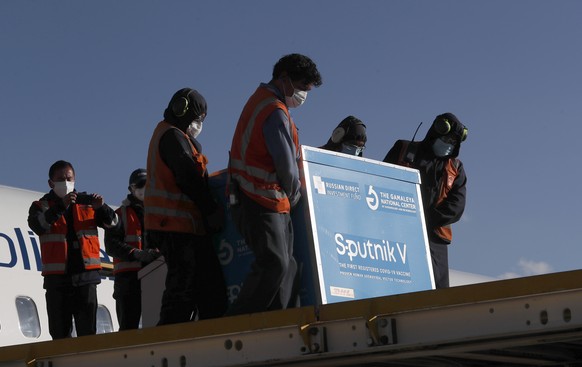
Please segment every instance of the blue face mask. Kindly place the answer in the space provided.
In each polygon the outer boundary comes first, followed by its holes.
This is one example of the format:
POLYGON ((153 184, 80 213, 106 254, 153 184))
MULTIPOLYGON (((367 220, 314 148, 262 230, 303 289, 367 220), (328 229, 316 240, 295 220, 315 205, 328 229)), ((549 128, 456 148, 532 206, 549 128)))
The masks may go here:
POLYGON ((436 139, 432 147, 434 154, 438 157, 445 157, 450 155, 453 153, 455 146, 454 144, 450 144, 445 142, 441 139, 439 138, 440 139, 436 139))
POLYGON ((360 147, 355 145, 342 143, 340 152, 343 153, 351 155, 359 156, 362 152, 364 149, 364 147, 360 147))

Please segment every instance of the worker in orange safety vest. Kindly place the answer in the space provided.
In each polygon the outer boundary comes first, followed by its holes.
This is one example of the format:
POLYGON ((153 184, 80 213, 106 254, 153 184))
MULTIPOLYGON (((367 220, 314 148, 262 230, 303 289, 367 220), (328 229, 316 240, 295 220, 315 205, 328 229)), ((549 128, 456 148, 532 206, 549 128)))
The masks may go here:
POLYGON ((160 255, 156 249, 146 249, 144 245, 144 212, 143 203, 146 179, 146 169, 136 169, 130 175, 128 188, 129 193, 116 211, 119 219, 119 225, 105 231, 105 247, 108 254, 113 257, 114 290, 113 296, 116 301, 116 312, 120 330, 135 329, 139 327, 141 315, 141 282, 137 275, 140 270, 160 255))
POLYGON ((226 315, 231 315, 286 308, 290 300, 297 267, 293 254, 293 230, 290 211, 301 199, 299 173, 300 149, 297 129, 288 109, 299 107, 306 99, 308 91, 322 84, 321 76, 314 62, 305 55, 291 54, 281 58, 274 67, 271 81, 260 85, 246 103, 240 116, 232 141, 229 165, 229 194, 232 217, 238 229, 253 252, 255 259, 238 295, 226 315))
POLYGON ((159 122, 153 133, 148 150, 146 191, 144 199, 146 242, 147 248, 158 248, 163 256, 168 269, 158 325, 162 325, 223 316, 227 306, 227 295, 224 275, 212 242, 212 235, 220 230, 224 224, 224 211, 213 197, 208 184, 207 159, 197 138, 201 132, 207 113, 207 105, 203 96, 196 89, 182 88, 173 95, 164 113, 164 120, 159 122))
POLYGON ((75 324, 75 332, 79 336, 96 334, 97 293, 95 288, 101 281, 100 245, 97 227, 110 228, 117 226, 118 219, 113 209, 104 203, 103 197, 95 193, 89 194, 75 190, 75 172, 71 163, 61 160, 56 162, 50 167, 48 184, 52 190, 37 201, 33 202, 29 210, 28 221, 29 226, 39 237, 41 248, 42 272, 45 290, 50 334, 54 340, 72 336, 73 317, 75 324))

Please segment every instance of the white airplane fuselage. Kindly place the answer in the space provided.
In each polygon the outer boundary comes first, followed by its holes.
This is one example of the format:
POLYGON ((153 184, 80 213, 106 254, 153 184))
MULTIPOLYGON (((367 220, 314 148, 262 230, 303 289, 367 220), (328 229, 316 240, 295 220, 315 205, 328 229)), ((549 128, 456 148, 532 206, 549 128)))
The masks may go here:
MULTIPOLYGON (((40 244, 38 236, 32 232, 28 226, 27 220, 29 208, 33 201, 40 199, 44 193, 0 185, 0 290, 3 294, 0 298, 0 347, 5 346, 51 340, 48 328, 48 319, 46 310, 45 293, 41 271, 40 244)), ((97 333, 117 331, 119 326, 117 320, 113 290, 113 277, 103 277, 97 288, 99 306, 97 318, 97 333)), ((451 286, 491 281, 492 278, 460 272, 451 269, 451 286)), ((104 231, 99 228, 102 262, 111 263, 112 259, 104 251, 104 231)))
MULTIPOLYGON (((27 224, 28 210, 33 201, 40 199, 45 193, 26 190, 0 185, 0 289, 2 293, 0 304, 0 346, 12 345, 42 341, 51 339, 48 328, 48 319, 46 310, 45 293, 41 271, 40 244, 38 236, 31 231, 27 224)), ((97 325, 98 333, 114 331, 118 329, 118 325, 115 310, 115 302, 113 298, 113 279, 105 276, 97 287, 99 307, 97 325)), ((102 262, 111 262, 110 257, 104 252, 103 230, 99 229, 100 235, 102 262)))

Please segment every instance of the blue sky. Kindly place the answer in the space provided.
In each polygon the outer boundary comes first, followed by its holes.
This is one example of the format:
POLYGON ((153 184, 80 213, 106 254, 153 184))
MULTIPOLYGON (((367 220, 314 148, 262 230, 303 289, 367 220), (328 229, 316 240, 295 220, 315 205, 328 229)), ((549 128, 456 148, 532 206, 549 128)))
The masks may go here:
POLYGON ((148 1, 42 1, 8 0, 0 2, 0 184, 47 192, 47 167, 60 158, 74 163, 78 190, 102 193, 108 203, 117 205, 126 194, 129 172, 145 165, 148 141, 173 92, 187 86, 199 90, 208 101, 209 111, 200 140, 209 159, 211 172, 225 168, 232 135, 243 104, 259 83, 269 81, 273 64, 283 55, 294 52, 306 54, 317 63, 325 84, 309 93, 306 104, 293 112, 302 145, 319 146, 326 142, 333 128, 347 115, 356 115, 368 125, 366 157, 381 160, 397 138, 410 139, 418 123, 424 122, 417 137, 422 138, 436 115, 450 110, 469 127, 469 137, 460 151, 468 177, 468 202, 464 218, 454 226, 454 242, 450 250, 450 264, 453 269, 498 277, 516 276, 576 269, 582 264, 582 198, 577 189, 580 178, 579 150, 582 112, 582 1, 364 1, 148 1))

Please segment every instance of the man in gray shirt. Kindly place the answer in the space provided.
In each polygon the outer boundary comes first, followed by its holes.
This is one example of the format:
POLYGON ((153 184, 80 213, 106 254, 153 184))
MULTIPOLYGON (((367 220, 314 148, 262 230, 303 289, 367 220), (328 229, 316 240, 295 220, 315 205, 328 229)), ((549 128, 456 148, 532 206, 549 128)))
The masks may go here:
POLYGON ((238 297, 227 313, 231 315, 287 308, 290 298, 297 265, 293 256, 293 229, 289 212, 300 200, 300 180, 298 164, 300 157, 300 149, 296 127, 289 113, 289 108, 299 107, 305 100, 309 90, 322 84, 321 77, 313 60, 301 54, 290 54, 280 59, 274 67, 271 82, 261 84, 247 102, 242 112, 233 137, 229 168, 231 203, 231 210, 234 222, 256 257, 244 282, 238 297))

